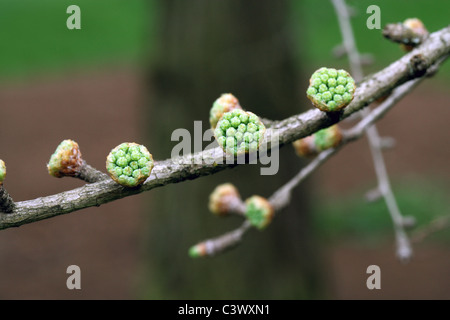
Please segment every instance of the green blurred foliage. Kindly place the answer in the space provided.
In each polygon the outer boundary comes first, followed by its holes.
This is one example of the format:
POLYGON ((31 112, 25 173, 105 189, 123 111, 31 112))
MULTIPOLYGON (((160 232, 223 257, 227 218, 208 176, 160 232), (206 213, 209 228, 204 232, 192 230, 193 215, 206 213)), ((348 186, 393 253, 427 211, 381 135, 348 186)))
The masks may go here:
POLYGON ((118 0, 97 0, 93 1, 85 0, 19 0, 0 0, 0 38, 2 42, 0 53, 0 79, 29 76, 38 73, 45 73, 59 71, 69 68, 85 67, 90 65, 109 64, 120 62, 138 62, 143 52, 144 43, 148 40, 149 18, 154 11, 148 9, 149 5, 145 0, 122 1, 118 0), (69 5, 79 5, 81 12, 81 30, 69 30, 65 24, 70 15, 66 12, 69 5))
MULTIPOLYGON (((92 65, 105 64, 112 64, 122 61, 129 63, 141 63, 144 54, 152 54, 152 44, 155 40, 153 24, 158 17, 158 9, 153 1, 137 0, 130 1, 114 0, 71 0, 0 0, 0 38, 2 42, 0 53, 0 79, 11 77, 24 76, 92 65), (69 16, 66 12, 67 7, 74 4, 81 8, 82 30, 67 30, 66 21, 69 16)), ((363 53, 371 53, 375 58, 375 65, 366 68, 367 73, 376 71, 399 58, 403 53, 397 45, 383 39, 380 30, 368 30, 365 22, 369 16, 366 12, 368 5, 375 4, 380 7, 382 26, 388 23, 399 22, 411 17, 420 17, 431 33, 449 24, 450 1, 444 0, 395 0, 349 0, 348 3, 356 10, 356 14, 352 19, 358 49, 363 53)), ((292 0, 291 20, 287 25, 303 32, 308 41, 298 43, 298 49, 304 57, 310 60, 311 72, 318 66, 328 64, 345 69, 348 65, 346 59, 337 60, 331 53, 333 47, 341 42, 341 37, 333 7, 328 0, 292 0)), ((450 81, 450 67, 448 63, 443 66, 438 78, 450 81)))
MULTIPOLYGON (((317 195, 314 217, 317 230, 324 241, 334 241, 340 239, 357 239, 362 243, 367 244, 379 242, 382 238, 390 238, 394 236, 392 221, 383 198, 369 204, 365 199, 365 192, 371 189, 367 187, 351 193, 337 197, 328 197, 324 195, 317 195)), ((442 216, 446 216, 450 207, 450 200, 448 196, 448 184, 434 179, 422 180, 416 178, 394 183, 393 190, 400 210, 403 216, 409 216, 415 219, 416 225, 408 232, 412 235, 422 228, 428 226, 430 222, 442 216)), ((447 228, 431 234, 427 241, 432 240, 450 242, 450 233, 447 228)))

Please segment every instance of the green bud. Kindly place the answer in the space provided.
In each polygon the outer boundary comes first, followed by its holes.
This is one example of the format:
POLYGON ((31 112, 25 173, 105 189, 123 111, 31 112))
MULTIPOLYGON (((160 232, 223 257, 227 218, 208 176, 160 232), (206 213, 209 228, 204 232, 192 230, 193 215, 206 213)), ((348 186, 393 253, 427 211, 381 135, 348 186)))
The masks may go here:
POLYGON ((245 125, 246 124, 247 124, 249 120, 249 116, 246 114, 240 114, 239 117, 241 123, 245 125))
POLYGON ((314 139, 314 142, 317 149, 319 151, 325 150, 336 146, 339 145, 342 140, 342 135, 340 130, 338 126, 337 125, 333 125, 333 126, 320 130, 313 135, 314 139))
POLYGON ((239 109, 235 109, 232 111, 224 114, 221 120, 217 124, 215 131, 214 130, 215 137, 218 143, 226 153, 234 155, 243 154, 249 151, 256 151, 263 139, 265 131, 265 127, 260 120, 259 117, 252 113, 239 109), (258 139, 254 139, 254 134, 258 134, 258 139))
POLYGON ((346 102, 347 104, 350 103, 353 98, 354 97, 347 92, 345 92, 342 97, 345 104, 346 102))
POLYGON ((328 84, 329 89, 331 87, 335 87, 337 83, 337 82, 335 78, 329 78, 327 82, 328 84))
POLYGON ((57 148, 50 158, 47 167, 49 174, 55 177, 59 178, 65 176, 76 176, 79 172, 79 170, 83 163, 80 150, 78 144, 74 141, 69 139, 63 141, 59 144, 57 148))
POLYGON ((117 159, 121 157, 125 157, 126 153, 126 152, 120 149, 116 152, 116 154, 111 156, 115 157, 117 159))
POLYGON ((219 145, 221 146, 226 145, 226 138, 223 136, 219 136, 221 137, 216 138, 219 145))
POLYGON ((324 150, 338 146, 342 140, 342 134, 340 129, 338 125, 334 125, 332 126, 318 131, 312 135, 298 140, 293 143, 293 145, 298 156, 302 157, 306 157, 315 156, 320 152, 324 150))
POLYGON ((244 141, 248 143, 252 142, 253 140, 253 134, 249 132, 246 132, 243 137, 244 141))
POLYGON ((241 124, 241 120, 237 117, 233 117, 230 122, 231 122, 231 125, 235 128, 236 128, 241 124))
POLYGON ((121 156, 123 157, 119 157, 116 161, 116 163, 118 166, 123 168, 127 166, 128 162, 125 156, 121 156))
POLYGON ((220 124, 220 129, 225 130, 227 130, 230 126, 230 122, 228 120, 224 119, 222 119, 224 120, 219 122, 220 124))
POLYGON ((317 89, 316 88, 311 86, 311 87, 308 88, 307 93, 307 94, 311 95, 315 95, 317 93, 317 89))
POLYGON ((337 104, 341 103, 343 99, 341 95, 339 94, 335 94, 333 100, 334 98, 334 100, 337 104))
POLYGON ((344 70, 338 70, 331 68, 325 68, 323 67, 314 72, 310 79, 310 85, 306 92, 307 96, 312 102, 315 107, 325 112, 330 112, 339 111, 350 103, 353 99, 354 93, 356 89, 354 79, 344 70))
POLYGON ((111 169, 115 171, 115 175, 117 176, 121 176, 123 173, 123 169, 121 167, 117 166, 111 169))
POLYGON ((338 86, 339 85, 346 85, 347 83, 347 81, 345 77, 339 76, 337 79, 338 86))
POLYGON ((196 245, 195 245, 190 248, 188 252, 190 257, 193 258, 203 257, 207 255, 207 252, 205 243, 200 243, 196 245))
POLYGON ((227 147, 232 148, 236 145, 236 141, 234 137, 229 137, 226 139, 226 143, 227 147))
POLYGON ((326 82, 328 81, 328 77, 329 78, 327 74, 322 74, 320 77, 321 81, 325 83, 326 82))
POLYGON ((244 138, 244 134, 242 133, 243 132, 237 131, 234 136, 236 140, 238 143, 242 141, 244 138))
POLYGON ((246 200, 246 210, 245 215, 252 225, 256 227, 261 230, 265 228, 271 221, 274 215, 274 211, 271 205, 265 198, 255 195, 246 200))
POLYGON ((318 89, 321 84, 322 84, 322 82, 320 78, 314 78, 311 85, 315 88, 318 89))
POLYGON ((134 170, 138 169, 139 167, 139 166, 137 161, 131 161, 129 164, 130 167, 134 170))
POLYGON ((333 79, 337 78, 338 74, 337 70, 332 68, 330 68, 329 70, 328 68, 328 73, 329 77, 333 79))
POLYGON ((231 137, 235 136, 236 130, 235 128, 231 127, 226 130, 226 135, 227 137, 231 137))
POLYGON ((149 177, 154 165, 152 156, 148 151, 146 147, 135 143, 123 143, 111 150, 111 151, 107 157, 106 166, 108 173, 113 180, 122 185, 128 187, 134 187, 140 185, 149 177))
POLYGON ((217 127, 214 131, 214 135, 217 137, 219 137, 223 136, 223 130, 220 129, 222 128, 217 127))
MULTIPOLYGON (((332 100, 327 103, 329 109, 333 111, 336 109, 337 103, 334 101, 332 100)), ((334 98, 336 99, 336 94, 334 98)))
POLYGON ((334 96, 328 91, 322 94, 322 98, 324 101, 328 101, 332 99, 331 98, 334 96))
POLYGON ((238 131, 241 133, 245 133, 247 131, 247 127, 245 123, 241 123, 238 127, 238 131))
POLYGON ((137 163, 138 163, 138 167, 142 169, 142 168, 146 167, 148 160, 146 157, 143 157, 139 159, 137 163))
POLYGON ((338 85, 335 89, 335 93, 341 95, 345 93, 346 91, 345 87, 342 85, 338 85))

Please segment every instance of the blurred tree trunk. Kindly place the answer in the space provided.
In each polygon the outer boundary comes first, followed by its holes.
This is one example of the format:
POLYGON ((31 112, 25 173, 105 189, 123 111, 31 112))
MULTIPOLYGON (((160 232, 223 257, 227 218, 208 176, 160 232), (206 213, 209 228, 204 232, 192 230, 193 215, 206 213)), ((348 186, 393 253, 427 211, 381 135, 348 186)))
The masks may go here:
MULTIPOLYGON (((195 119, 203 121, 203 131, 209 128, 208 116, 212 102, 223 93, 234 93, 244 108, 266 118, 279 119, 300 112, 297 62, 294 58, 292 38, 289 22, 287 1, 206 1, 162 0, 158 2, 157 48, 149 48, 155 52, 150 62, 148 72, 149 113, 147 119, 150 150, 158 160, 170 157, 171 150, 178 143, 170 141, 173 130, 186 127, 193 135, 195 119)), ((214 258, 192 259, 187 256, 188 248, 199 241, 219 235, 240 225, 241 219, 234 217, 220 219, 213 216, 207 209, 209 193, 220 183, 231 182, 238 188, 243 199, 255 194, 268 197, 298 171, 302 164, 290 146, 280 149, 280 170, 273 176, 260 176, 260 165, 247 165, 196 180, 168 186, 152 191, 147 238, 144 298, 153 299, 295 299, 321 297, 316 245, 310 219, 307 188, 303 186, 296 189, 292 204, 277 215, 270 227, 263 231, 252 230, 246 235, 242 244, 234 249, 214 258)))

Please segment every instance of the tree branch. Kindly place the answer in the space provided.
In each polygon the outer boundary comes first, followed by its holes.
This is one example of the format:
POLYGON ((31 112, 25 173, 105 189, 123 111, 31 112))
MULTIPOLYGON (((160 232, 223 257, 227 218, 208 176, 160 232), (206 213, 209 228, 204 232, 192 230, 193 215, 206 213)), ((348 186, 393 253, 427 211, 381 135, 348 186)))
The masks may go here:
POLYGON ((398 102, 402 98, 418 85, 418 83, 424 78, 417 78, 419 79, 412 80, 395 89, 392 94, 388 98, 353 127, 343 132, 343 140, 338 147, 325 150, 320 153, 307 165, 303 168, 288 182, 276 191, 269 199, 275 211, 277 211, 288 205, 290 201, 290 195, 293 189, 308 177, 312 173, 345 145, 350 142, 357 140, 363 136, 367 128, 374 124, 378 120, 398 102))
MULTIPOLYGON (((381 144, 381 138, 375 125, 372 125, 365 128, 378 182, 378 187, 380 194, 384 199, 393 222, 396 239, 397 248, 396 252, 400 260, 405 261, 410 259, 412 255, 412 247, 403 226, 403 218, 390 185, 389 177, 387 171, 383 156, 381 144)), ((363 73, 358 51, 356 47, 354 35, 350 22, 349 14, 345 0, 332 0, 337 16, 344 43, 349 59, 351 70, 354 77, 358 82, 363 77, 363 73)), ((366 117, 370 111, 367 109, 361 111, 361 117, 366 117)), ((417 54, 414 59, 422 60, 422 57, 417 54)), ((422 62, 421 60, 418 64, 419 66, 422 62)))
MULTIPOLYGON (((119 199, 169 184, 193 179, 212 174, 237 165, 236 163, 226 163, 224 154, 220 147, 209 149, 182 157, 159 161, 155 161, 155 166, 150 177, 139 188, 126 188, 119 185, 110 179, 88 184, 78 188, 57 194, 26 201, 16 202, 16 206, 11 214, 0 214, 0 230, 34 222, 94 206, 98 206, 119 199)), ((280 121, 268 121, 268 131, 277 130, 281 146, 312 134, 317 131, 343 120, 400 85, 411 79, 423 76, 427 69, 440 58, 450 53, 450 26, 434 33, 421 45, 384 69, 362 81, 357 87, 354 100, 340 113, 336 115, 324 113, 316 108, 280 121)))
MULTIPOLYGON (((417 84, 424 78, 418 78, 408 82, 395 89, 391 95, 386 100, 350 129, 343 132, 343 140, 337 147, 328 149, 321 152, 285 184, 274 192, 268 199, 268 200, 276 213, 288 205, 289 206, 292 190, 313 173, 317 169, 347 144, 362 137, 366 131, 366 129, 372 125, 394 106, 397 102, 417 86, 417 84)), ((208 239, 194 246, 195 256, 211 256, 217 254, 237 245, 242 241, 243 234, 249 230, 251 226, 248 220, 245 220, 244 224, 240 227, 215 238, 208 239)))

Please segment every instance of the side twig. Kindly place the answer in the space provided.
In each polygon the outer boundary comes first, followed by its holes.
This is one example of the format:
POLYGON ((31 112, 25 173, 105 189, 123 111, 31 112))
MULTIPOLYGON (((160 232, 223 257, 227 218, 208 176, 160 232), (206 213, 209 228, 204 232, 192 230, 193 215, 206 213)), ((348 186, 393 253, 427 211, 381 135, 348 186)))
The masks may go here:
MULTIPOLYGON (((412 255, 412 248, 409 240, 403 226, 403 219, 392 190, 382 152, 381 143, 381 139, 376 126, 373 125, 366 128, 367 135, 378 182, 378 188, 385 201, 393 222, 396 238, 396 253, 399 259, 403 261, 409 260, 412 255)), ((345 0, 332 0, 338 19, 340 28, 344 41, 344 45, 349 58, 350 65, 353 76, 357 82, 363 79, 363 73, 358 51, 356 47, 354 35, 350 22, 349 14, 345 0)), ((361 111, 361 117, 365 117, 370 113, 369 109, 365 109, 361 111)))
MULTIPOLYGON (((355 141, 362 137, 365 133, 367 128, 371 126, 387 112, 402 98, 415 88, 423 78, 419 78, 408 82, 397 88, 392 93, 386 100, 350 129, 346 130, 343 134, 343 140, 339 146, 322 151, 285 184, 273 193, 268 200, 275 212, 280 211, 290 203, 291 194, 294 188, 307 178, 317 169, 348 143, 355 141)), ((242 239, 242 235, 251 227, 247 219, 242 226, 236 229, 215 238, 209 239, 202 242, 191 248, 190 255, 194 257, 203 256, 211 256, 217 254, 237 245, 242 239)), ((402 225, 405 225, 405 219, 402 219, 402 225)))

